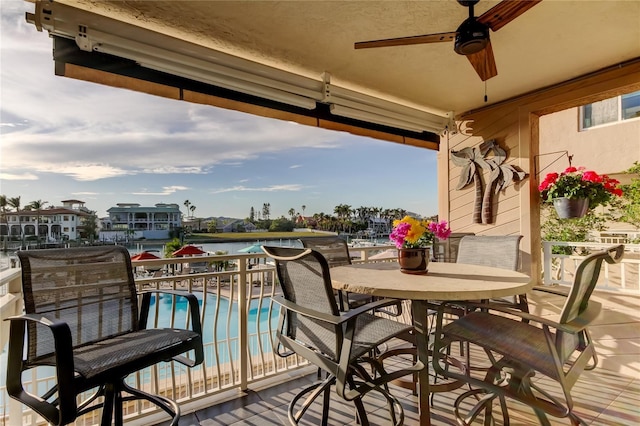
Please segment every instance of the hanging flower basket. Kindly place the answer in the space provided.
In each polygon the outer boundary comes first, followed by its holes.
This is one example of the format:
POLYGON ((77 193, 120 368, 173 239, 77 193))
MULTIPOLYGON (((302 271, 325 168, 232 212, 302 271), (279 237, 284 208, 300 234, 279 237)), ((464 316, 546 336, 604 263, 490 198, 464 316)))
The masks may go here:
POLYGON ((574 218, 581 218, 587 213, 589 206, 589 198, 575 198, 573 199, 564 197, 561 197, 553 199, 553 204, 559 218, 563 219, 574 218))
POLYGON ((560 218, 581 218, 590 210, 600 205, 607 205, 614 196, 622 196, 622 191, 617 180, 610 178, 606 175, 600 175, 592 171, 588 171, 583 167, 570 167, 561 173, 549 173, 539 186, 543 202, 552 203, 560 218))

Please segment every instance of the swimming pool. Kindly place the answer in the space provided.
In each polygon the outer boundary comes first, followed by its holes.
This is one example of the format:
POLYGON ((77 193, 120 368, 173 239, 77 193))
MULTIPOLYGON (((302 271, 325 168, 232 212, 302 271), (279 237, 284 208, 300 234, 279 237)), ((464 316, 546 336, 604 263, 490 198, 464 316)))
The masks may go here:
MULTIPOLYGON (((205 294, 199 292, 194 292, 199 302, 201 313, 206 365, 239 360, 239 352, 238 341, 239 335, 238 318, 238 303, 225 297, 208 294, 204 303, 205 294)), ((271 336, 277 327, 278 317, 278 310, 277 305, 272 307, 272 303, 270 297, 265 297, 260 300, 255 298, 250 301, 247 318, 248 322, 247 327, 249 354, 253 356, 272 351, 271 336)), ((172 314, 175 303, 174 327, 185 327, 188 304, 185 298, 175 298, 170 295, 161 295, 160 302, 156 309, 156 299, 152 297, 149 319, 149 324, 154 324, 157 312, 157 327, 170 327, 172 314)))

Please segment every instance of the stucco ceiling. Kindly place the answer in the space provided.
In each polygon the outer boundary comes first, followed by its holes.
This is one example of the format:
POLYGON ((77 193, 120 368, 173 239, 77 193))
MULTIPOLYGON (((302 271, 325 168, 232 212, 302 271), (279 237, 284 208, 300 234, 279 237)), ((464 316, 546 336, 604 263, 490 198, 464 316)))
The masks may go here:
MULTIPOLYGON (((467 16, 467 11, 454 0, 402 1, 166 1, 140 0, 114 1, 94 0, 61 0, 61 2, 115 18, 219 50, 320 80, 324 72, 331 73, 333 83, 422 107, 461 113, 640 57, 640 1, 589 1, 545 0, 498 31, 490 33, 499 75, 487 81, 488 104, 484 100, 485 86, 466 59, 453 51, 453 43, 443 43, 355 50, 354 42, 359 41, 453 31, 467 16)), ((476 6, 476 17, 499 2, 483 0, 476 6)))

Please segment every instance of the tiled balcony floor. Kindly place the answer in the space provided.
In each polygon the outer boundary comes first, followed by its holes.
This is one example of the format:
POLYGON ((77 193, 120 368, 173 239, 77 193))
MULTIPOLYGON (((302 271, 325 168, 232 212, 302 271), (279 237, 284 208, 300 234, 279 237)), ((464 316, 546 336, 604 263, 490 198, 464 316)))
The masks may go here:
MULTIPOLYGON (((593 297, 604 304, 603 313, 591 329, 600 356, 598 368, 583 374, 572 391, 576 411, 588 425, 640 425, 640 298, 614 294, 597 294, 593 297)), ((287 404, 300 389, 315 380, 315 371, 309 367, 307 375, 300 372, 291 381, 273 380, 275 385, 249 391, 242 396, 193 413, 183 415, 179 425, 200 425, 204 426, 225 425, 287 425, 287 404)), ((432 425, 456 425, 452 410, 453 402, 460 391, 436 394, 432 411, 432 425)), ((329 425, 356 425, 353 406, 342 401, 334 393, 332 397, 329 421, 329 425)), ((562 299, 555 296, 545 295, 535 292, 530 298, 532 312, 543 315, 556 315, 562 306, 562 299)), ((390 425, 384 402, 381 397, 372 393, 364 399, 371 425, 390 425)), ((405 413, 405 425, 412 426, 419 424, 415 397, 407 390, 392 385, 392 392, 401 399, 405 413)), ((508 404, 512 425, 539 424, 530 408, 509 400, 508 404)), ((318 425, 321 421, 321 406, 318 402, 308 411, 300 425, 318 425)), ((552 425, 570 425, 569 420, 550 417, 552 425)), ((476 424, 482 424, 482 420, 477 420, 476 424)), ((496 424, 502 423, 498 417, 496 424)))

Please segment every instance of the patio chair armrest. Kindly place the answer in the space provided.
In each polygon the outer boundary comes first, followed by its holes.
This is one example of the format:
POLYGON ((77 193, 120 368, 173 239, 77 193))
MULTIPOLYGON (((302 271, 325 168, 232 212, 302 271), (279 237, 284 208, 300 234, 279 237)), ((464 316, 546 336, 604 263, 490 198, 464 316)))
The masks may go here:
POLYGON ((374 311, 388 313, 381 309, 382 308, 390 306, 398 305, 401 301, 397 299, 384 298, 384 299, 375 300, 366 304, 350 310, 342 314, 341 317, 349 319, 350 318, 361 314, 368 311, 374 311))
POLYGON ((575 334, 583 330, 598 316, 601 310, 601 303, 590 301, 586 309, 573 321, 562 324, 544 317, 539 316, 501 305, 488 303, 466 302, 443 302, 438 310, 444 312, 445 305, 454 305, 461 306, 483 310, 495 311, 503 313, 533 322, 565 332, 575 334))
POLYGON ((306 308, 305 308, 287 300, 282 296, 277 296, 272 298, 273 302, 278 304, 287 309, 297 313, 332 324, 336 325, 344 322, 341 316, 337 316, 330 314, 306 308))
POLYGON ((202 328, 200 316, 199 302, 196 296, 191 293, 183 291, 158 289, 152 289, 141 291, 138 294, 142 295, 141 311, 140 316, 140 328, 146 328, 146 325, 150 308, 151 294, 168 294, 180 297, 186 298, 189 304, 189 309, 191 320, 192 330, 202 336, 202 328))
POLYGON ((568 296, 569 289, 567 288, 562 288, 558 286, 546 286, 542 285, 544 286, 537 286, 533 287, 532 291, 538 291, 566 297, 568 296))
MULTIPOLYGON (((7 368, 7 380, 6 385, 8 394, 31 406, 36 411, 51 418, 58 418, 67 414, 75 414, 77 405, 74 384, 75 365, 74 364, 71 332, 67 323, 39 315, 25 314, 7 318, 10 323, 10 335, 7 365, 16 366, 22 366, 23 362, 25 327, 28 322, 40 324, 50 329, 54 339, 56 380, 58 385, 58 396, 59 402, 57 407, 25 391, 22 385, 22 368, 7 368)), ((67 419, 60 419, 60 424, 65 424, 73 421, 75 417, 67 419)))

